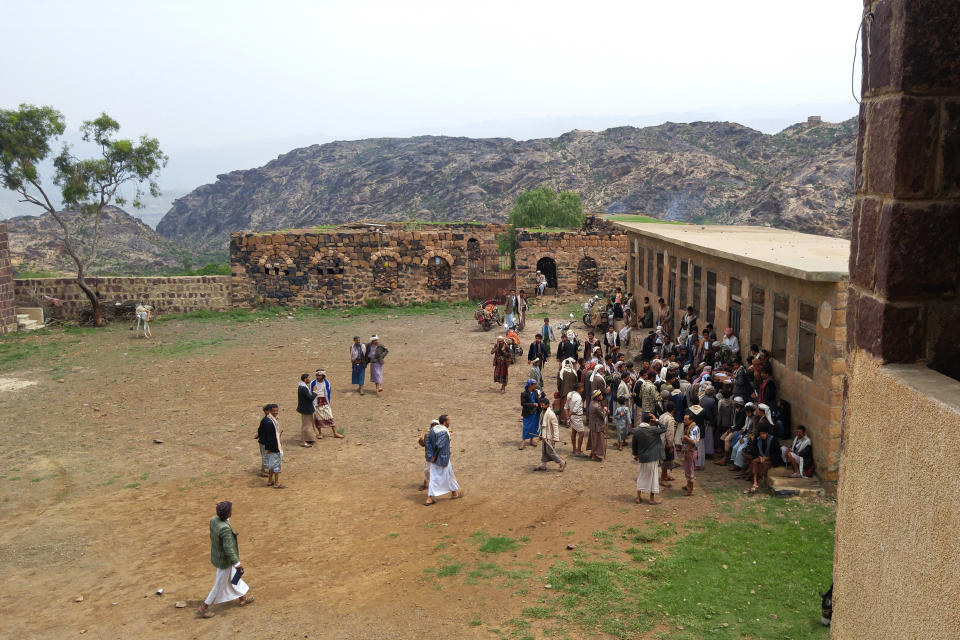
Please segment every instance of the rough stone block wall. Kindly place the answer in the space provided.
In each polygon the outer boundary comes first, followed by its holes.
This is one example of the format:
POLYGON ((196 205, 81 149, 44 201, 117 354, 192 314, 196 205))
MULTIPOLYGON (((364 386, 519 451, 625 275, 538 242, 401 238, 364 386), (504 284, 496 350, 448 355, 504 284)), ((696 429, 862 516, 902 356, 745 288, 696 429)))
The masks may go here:
POLYGON ((581 231, 561 232, 551 232, 521 229, 517 233, 517 246, 514 254, 518 286, 529 289, 533 287, 538 263, 542 260, 553 260, 556 268, 558 294, 577 292, 589 294, 599 291, 610 295, 619 285, 626 292, 627 263, 629 252, 627 235, 613 227, 588 227, 581 231))
MULTIPOLYGON (((177 313, 201 310, 223 310, 231 307, 230 292, 231 278, 227 276, 185 276, 181 277, 116 277, 88 278, 87 283, 94 288, 105 307, 118 303, 145 302, 153 306, 156 313, 177 313)), ((78 320, 90 307, 88 300, 72 278, 14 279, 16 302, 17 306, 43 306, 46 316, 66 320, 78 320), (62 306, 57 306, 43 296, 60 300, 62 306)))
POLYGON ((0 223, 0 334, 16 331, 17 327, 15 312, 15 301, 13 275, 9 252, 7 228, 5 223, 0 223))
POLYGON ((288 306, 336 307, 360 305, 371 298, 394 304, 468 299, 468 284, 471 268, 468 244, 472 239, 483 256, 496 244, 495 236, 507 228, 503 225, 450 224, 411 229, 403 224, 385 224, 376 228, 369 226, 346 226, 327 232, 309 230, 269 234, 235 233, 231 235, 232 299, 234 306, 251 307, 269 304, 288 306))

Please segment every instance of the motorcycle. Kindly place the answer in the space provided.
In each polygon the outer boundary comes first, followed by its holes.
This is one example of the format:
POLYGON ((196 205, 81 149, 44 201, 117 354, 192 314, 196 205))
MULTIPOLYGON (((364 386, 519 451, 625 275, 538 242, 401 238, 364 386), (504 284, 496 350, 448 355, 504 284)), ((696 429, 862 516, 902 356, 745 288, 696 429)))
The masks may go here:
POLYGON ((484 331, 488 331, 492 328, 493 324, 502 325, 503 321, 498 308, 492 299, 479 303, 474 316, 478 324, 484 331))
POLYGON ((592 312, 594 307, 601 299, 600 295, 595 295, 582 305, 584 312, 582 319, 583 324, 588 327, 593 327, 592 312))

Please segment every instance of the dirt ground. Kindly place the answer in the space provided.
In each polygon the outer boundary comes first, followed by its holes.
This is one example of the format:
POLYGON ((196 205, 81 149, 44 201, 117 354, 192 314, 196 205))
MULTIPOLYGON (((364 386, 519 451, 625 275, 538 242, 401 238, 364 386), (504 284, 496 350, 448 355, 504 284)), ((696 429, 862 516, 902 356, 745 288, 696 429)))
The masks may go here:
MULTIPOLYGON (((508 393, 501 395, 492 379, 491 342, 497 332, 479 332, 468 309, 417 315, 380 314, 349 318, 304 317, 251 322, 186 320, 157 323, 153 341, 134 338, 123 326, 100 332, 34 337, 41 359, 27 367, 5 371, 0 397, 5 426, 0 477, 0 607, 5 637, 184 638, 489 638, 543 595, 547 568, 568 556, 567 544, 588 544, 594 531, 616 524, 685 520, 715 510, 709 491, 729 475, 714 465, 702 475, 707 491, 682 499, 677 481, 658 507, 634 505, 635 467, 629 452, 611 449, 604 464, 570 457, 566 472, 534 473, 540 449, 519 451, 519 390, 528 370, 525 358, 512 367, 508 393), (242 559, 255 601, 250 607, 219 605, 214 619, 198 620, 193 612, 213 583, 207 524, 217 501, 231 499, 242 559), (424 451, 416 444, 417 430, 443 412, 452 415, 453 464, 466 498, 424 508, 420 484, 424 451), (323 366, 334 388, 332 408, 347 439, 324 438, 314 449, 298 448, 299 418, 295 411, 298 375, 323 366), (366 337, 376 331, 387 348, 384 393, 359 396, 350 386, 348 347, 354 334, 366 337), (265 402, 279 402, 284 433, 283 490, 268 489, 258 474, 259 454, 254 435, 265 402), (485 562, 527 571, 528 577, 473 580, 442 580, 433 573, 444 564, 485 562), (478 531, 526 539, 517 551, 481 557, 474 542, 478 531)), ((555 361, 546 365, 547 390, 554 392, 555 361)), ((565 629, 564 637, 589 637, 589 630, 565 629)), ((540 638, 539 620, 526 633, 540 638)))

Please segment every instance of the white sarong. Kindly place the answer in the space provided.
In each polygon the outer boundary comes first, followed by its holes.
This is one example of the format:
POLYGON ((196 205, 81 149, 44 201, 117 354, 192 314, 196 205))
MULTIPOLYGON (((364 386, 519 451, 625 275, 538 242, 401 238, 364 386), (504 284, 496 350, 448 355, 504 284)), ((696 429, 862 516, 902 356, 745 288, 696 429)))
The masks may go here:
POLYGON ((448 463, 445 467, 440 466, 434 463, 430 463, 430 475, 428 495, 434 497, 460 490, 452 468, 452 463, 448 463))
POLYGON ((659 461, 639 463, 637 483, 637 492, 648 491, 655 494, 659 492, 659 461))
POLYGON ((204 601, 208 606, 234 600, 243 596, 248 592, 249 588, 247 584, 241 579, 236 586, 231 583, 231 579, 234 573, 233 567, 229 567, 225 569, 217 569, 214 586, 207 597, 204 601))

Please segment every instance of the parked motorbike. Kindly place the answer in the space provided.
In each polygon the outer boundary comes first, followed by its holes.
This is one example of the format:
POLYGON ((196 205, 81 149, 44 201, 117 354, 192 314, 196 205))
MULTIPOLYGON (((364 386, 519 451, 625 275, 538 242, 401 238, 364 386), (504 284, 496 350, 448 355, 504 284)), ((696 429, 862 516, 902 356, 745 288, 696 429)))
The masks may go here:
POLYGON ((484 302, 478 303, 478 307, 475 313, 475 318, 479 326, 485 331, 489 331, 494 324, 502 325, 503 321, 498 308, 492 300, 488 300, 484 302))
POLYGON ((594 307, 601 299, 600 295, 595 295, 582 305, 584 312, 582 319, 583 324, 588 327, 593 327, 592 311, 594 307))

